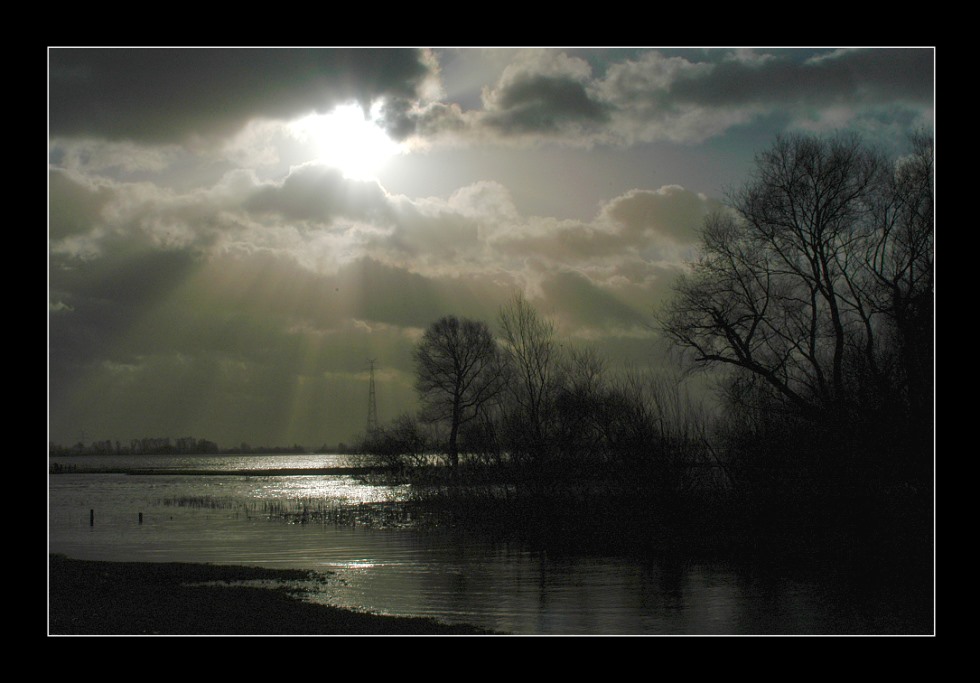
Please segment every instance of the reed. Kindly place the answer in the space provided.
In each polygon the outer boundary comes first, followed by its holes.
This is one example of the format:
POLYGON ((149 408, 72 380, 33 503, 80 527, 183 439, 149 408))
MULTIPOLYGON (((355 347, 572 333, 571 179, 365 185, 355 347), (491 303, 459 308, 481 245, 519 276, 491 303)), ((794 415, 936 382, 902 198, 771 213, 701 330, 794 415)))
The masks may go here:
POLYGON ((158 499, 158 503, 168 507, 173 507, 205 509, 230 509, 241 505, 241 502, 228 498, 220 498, 212 496, 178 496, 158 499))
POLYGON ((405 527, 413 524, 418 516, 408 503, 392 501, 352 504, 348 501, 307 496, 281 499, 246 500, 227 497, 203 496, 175 496, 156 500, 157 504, 167 507, 212 510, 231 510, 237 515, 283 521, 290 524, 329 524, 339 526, 361 526, 379 528, 405 527))
POLYGON ((405 527, 413 524, 415 517, 409 504, 393 502, 351 504, 338 501, 308 498, 285 500, 267 501, 263 503, 263 513, 269 518, 278 518, 290 524, 329 524, 337 526, 360 526, 376 528, 386 528, 405 527))

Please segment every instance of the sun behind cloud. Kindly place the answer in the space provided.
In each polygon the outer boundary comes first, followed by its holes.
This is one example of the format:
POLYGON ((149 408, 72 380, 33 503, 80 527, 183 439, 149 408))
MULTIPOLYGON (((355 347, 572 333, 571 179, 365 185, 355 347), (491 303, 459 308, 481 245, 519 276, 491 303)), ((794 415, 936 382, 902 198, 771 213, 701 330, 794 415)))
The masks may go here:
POLYGON ((341 105, 326 114, 311 114, 290 124, 291 131, 300 139, 310 144, 317 160, 341 171, 345 177, 354 180, 376 180, 379 172, 391 158, 402 151, 401 145, 389 138, 386 132, 376 123, 382 102, 377 102, 367 114, 359 104, 353 103, 341 105))

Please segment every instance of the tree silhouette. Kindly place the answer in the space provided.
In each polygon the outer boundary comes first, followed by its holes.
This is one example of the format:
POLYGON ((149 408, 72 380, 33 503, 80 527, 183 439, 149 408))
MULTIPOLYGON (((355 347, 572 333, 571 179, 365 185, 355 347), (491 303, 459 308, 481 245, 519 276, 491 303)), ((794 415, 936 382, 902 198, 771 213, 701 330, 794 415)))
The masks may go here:
POLYGON ((541 461, 549 439, 548 431, 560 382, 561 349, 556 337, 554 326, 538 314, 521 292, 499 310, 499 324, 509 381, 506 388, 511 448, 513 454, 519 459, 525 457, 537 462, 541 461))
POLYGON ((913 140, 913 154, 893 163, 852 135, 823 138, 802 135, 782 138, 756 157, 756 170, 744 187, 731 195, 729 210, 710 215, 703 227, 701 256, 675 286, 675 295, 660 314, 663 330, 696 364, 729 366, 762 380, 776 399, 798 415, 840 428, 849 420, 862 419, 872 404, 901 403, 907 411, 920 404, 931 380, 932 280, 932 141, 920 136, 913 140))
POLYGON ((479 416, 481 410, 497 397, 503 384, 502 368, 496 343, 487 325, 481 322, 447 316, 431 324, 414 351, 417 377, 416 386, 423 403, 423 413, 427 419, 449 423, 448 453, 452 469, 456 471, 459 463, 458 440, 460 427, 479 416))

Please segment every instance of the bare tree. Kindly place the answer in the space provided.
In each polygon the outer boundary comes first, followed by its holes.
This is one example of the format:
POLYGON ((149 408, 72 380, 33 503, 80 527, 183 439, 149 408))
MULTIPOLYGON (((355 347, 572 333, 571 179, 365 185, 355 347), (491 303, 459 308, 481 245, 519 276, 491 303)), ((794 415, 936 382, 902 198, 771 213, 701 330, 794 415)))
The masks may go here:
POLYGON ((509 375, 507 394, 512 429, 521 432, 516 444, 512 443, 512 453, 517 456, 526 455, 539 459, 545 449, 547 424, 554 401, 560 367, 560 350, 553 325, 539 315, 522 294, 518 292, 509 303, 500 309, 499 320, 503 349, 509 375))
MULTIPOLYGON (((701 365, 726 365, 745 370, 762 379, 798 413, 843 419, 859 394, 856 383, 870 377, 876 392, 896 379, 889 363, 888 326, 906 329, 906 302, 931 300, 932 242, 931 146, 918 145, 916 155, 895 165, 851 135, 828 138, 798 136, 780 139, 756 158, 756 171, 748 183, 730 197, 730 210, 707 218, 703 231, 702 253, 689 275, 680 279, 660 321, 667 336, 701 365)), ((921 359, 922 348, 913 353, 921 359)))
POLYGON ((876 310, 882 312, 890 323, 902 382, 900 387, 915 412, 928 412, 932 397, 933 320, 934 236, 934 152, 932 139, 923 133, 912 136, 912 153, 898 161, 894 173, 888 176, 881 200, 876 206, 873 237, 866 246, 866 264, 873 277, 869 295, 876 310))
POLYGON ((484 408, 498 396, 503 383, 502 370, 496 341, 485 323, 448 316, 431 324, 414 351, 417 376, 416 387, 422 399, 426 419, 445 422, 449 425, 448 455, 454 472, 459 466, 458 440, 460 427, 479 416, 484 408))
POLYGON ((560 458, 567 462, 587 460, 600 462, 605 455, 604 430, 608 389, 605 379, 607 364, 594 347, 589 346, 582 348, 570 347, 561 357, 560 378, 555 398, 555 429, 554 440, 560 458))

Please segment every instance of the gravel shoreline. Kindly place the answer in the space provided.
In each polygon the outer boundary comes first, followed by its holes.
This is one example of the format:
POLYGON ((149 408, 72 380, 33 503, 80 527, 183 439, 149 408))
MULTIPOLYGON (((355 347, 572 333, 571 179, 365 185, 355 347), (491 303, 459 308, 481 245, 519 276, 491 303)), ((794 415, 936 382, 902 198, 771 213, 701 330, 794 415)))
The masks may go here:
POLYGON ((305 602, 297 595, 312 582, 329 580, 325 575, 304 571, 204 564, 88 561, 71 559, 61 555, 49 555, 48 635, 277 635, 478 636, 492 633, 475 627, 447 625, 430 619, 394 617, 368 614, 305 602))

